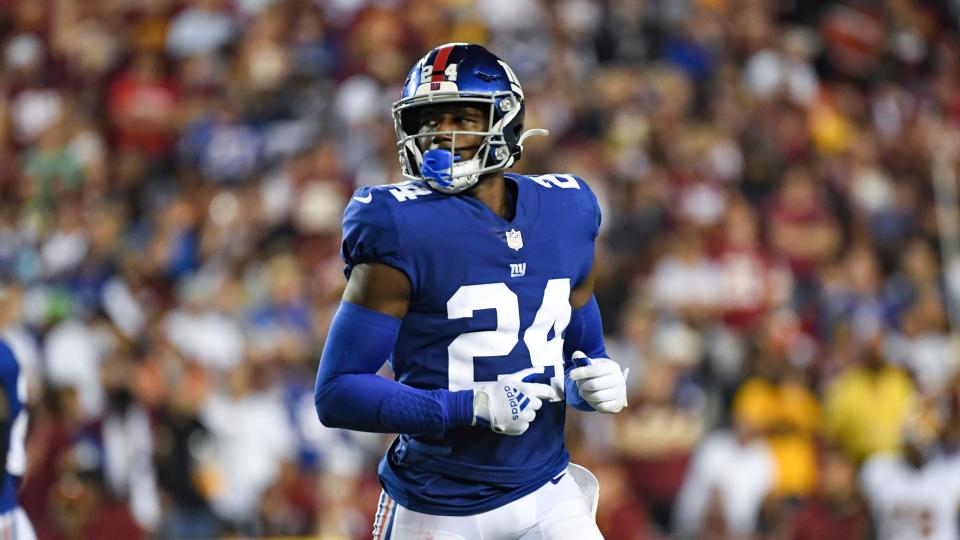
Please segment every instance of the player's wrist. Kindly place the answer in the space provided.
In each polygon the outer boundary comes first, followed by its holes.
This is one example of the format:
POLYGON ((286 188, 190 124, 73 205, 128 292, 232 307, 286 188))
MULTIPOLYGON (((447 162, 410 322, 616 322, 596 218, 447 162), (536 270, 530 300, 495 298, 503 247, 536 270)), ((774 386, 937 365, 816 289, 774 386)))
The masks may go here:
POLYGON ((471 390, 463 390, 461 391, 444 391, 444 398, 446 402, 447 417, 450 427, 458 427, 471 426, 474 421, 474 392, 471 390))
POLYGON ((479 390, 474 390, 473 392, 472 416, 470 425, 475 426, 479 425, 483 427, 489 427, 490 423, 489 400, 489 396, 486 392, 479 390))
POLYGON ((627 406, 626 379, 630 369, 621 371, 620 365, 616 362, 605 357, 595 358, 588 357, 580 351, 575 351, 572 357, 572 361, 577 367, 569 372, 568 377, 576 382, 577 391, 580 397, 596 411, 607 413, 615 413, 627 406))

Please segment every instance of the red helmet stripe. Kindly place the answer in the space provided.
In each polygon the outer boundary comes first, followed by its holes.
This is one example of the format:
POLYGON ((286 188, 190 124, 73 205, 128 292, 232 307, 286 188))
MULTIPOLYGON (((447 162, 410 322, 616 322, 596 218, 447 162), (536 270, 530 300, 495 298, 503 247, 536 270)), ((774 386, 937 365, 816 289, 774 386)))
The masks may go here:
POLYGON ((433 65, 431 82, 440 82, 444 80, 444 74, 448 58, 454 46, 450 45, 441 48, 437 53, 433 65))

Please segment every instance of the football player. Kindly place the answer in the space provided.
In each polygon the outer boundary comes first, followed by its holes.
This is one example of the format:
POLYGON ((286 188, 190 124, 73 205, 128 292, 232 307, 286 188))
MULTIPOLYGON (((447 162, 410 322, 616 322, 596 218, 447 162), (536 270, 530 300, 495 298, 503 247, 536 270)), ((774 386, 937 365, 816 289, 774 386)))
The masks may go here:
POLYGON ((912 539, 956 540, 960 537, 958 523, 960 504, 960 457, 944 453, 939 443, 941 425, 936 419, 918 415, 906 426, 901 454, 876 454, 865 461, 860 474, 861 489, 869 505, 876 536, 879 540, 912 539))
POLYGON ((0 339, 0 460, 4 465, 0 489, 0 539, 23 540, 36 540, 35 533, 26 514, 18 505, 17 492, 26 468, 26 455, 25 442, 27 430, 27 412, 24 407, 27 388, 26 378, 12 350, 4 341, 0 339))
POLYGON ((599 204, 585 181, 570 174, 520 175, 503 173, 521 157, 524 140, 544 130, 524 131, 524 96, 516 75, 506 63, 481 46, 454 42, 429 51, 409 72, 401 97, 392 107, 402 171, 412 181, 357 190, 344 215, 342 252, 348 282, 323 350, 314 398, 320 419, 326 426, 376 432, 399 433, 378 467, 383 490, 375 518, 374 538, 601 539, 594 517, 597 485, 589 471, 571 464, 563 440, 565 405, 614 414, 626 406, 625 372, 606 355, 599 312, 593 293, 594 245, 600 222, 599 204), (396 380, 375 375, 388 359, 396 380))

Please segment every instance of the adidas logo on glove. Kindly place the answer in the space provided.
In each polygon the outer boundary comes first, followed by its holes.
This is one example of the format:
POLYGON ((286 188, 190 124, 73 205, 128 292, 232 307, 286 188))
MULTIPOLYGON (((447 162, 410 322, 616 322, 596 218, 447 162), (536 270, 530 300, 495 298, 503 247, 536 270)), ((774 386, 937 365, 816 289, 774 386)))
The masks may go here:
POLYGON ((516 389, 506 384, 503 389, 511 407, 512 419, 514 421, 518 420, 520 411, 523 411, 530 402, 530 399, 525 397, 523 393, 516 389))
POLYGON ((529 424, 535 419, 536 413, 542 406, 542 399, 555 399, 555 393, 549 385, 526 382, 521 374, 510 376, 498 381, 488 383, 474 390, 474 416, 472 425, 489 428, 496 433, 510 435, 521 435, 529 428, 529 424))

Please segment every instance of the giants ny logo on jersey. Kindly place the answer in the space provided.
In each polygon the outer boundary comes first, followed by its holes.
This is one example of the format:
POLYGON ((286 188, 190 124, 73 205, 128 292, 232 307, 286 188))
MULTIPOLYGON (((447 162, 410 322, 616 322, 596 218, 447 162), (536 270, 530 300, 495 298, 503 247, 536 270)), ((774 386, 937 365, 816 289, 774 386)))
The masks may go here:
POLYGON ((522 263, 510 263, 510 277, 521 277, 525 275, 526 267, 526 262, 522 263))

